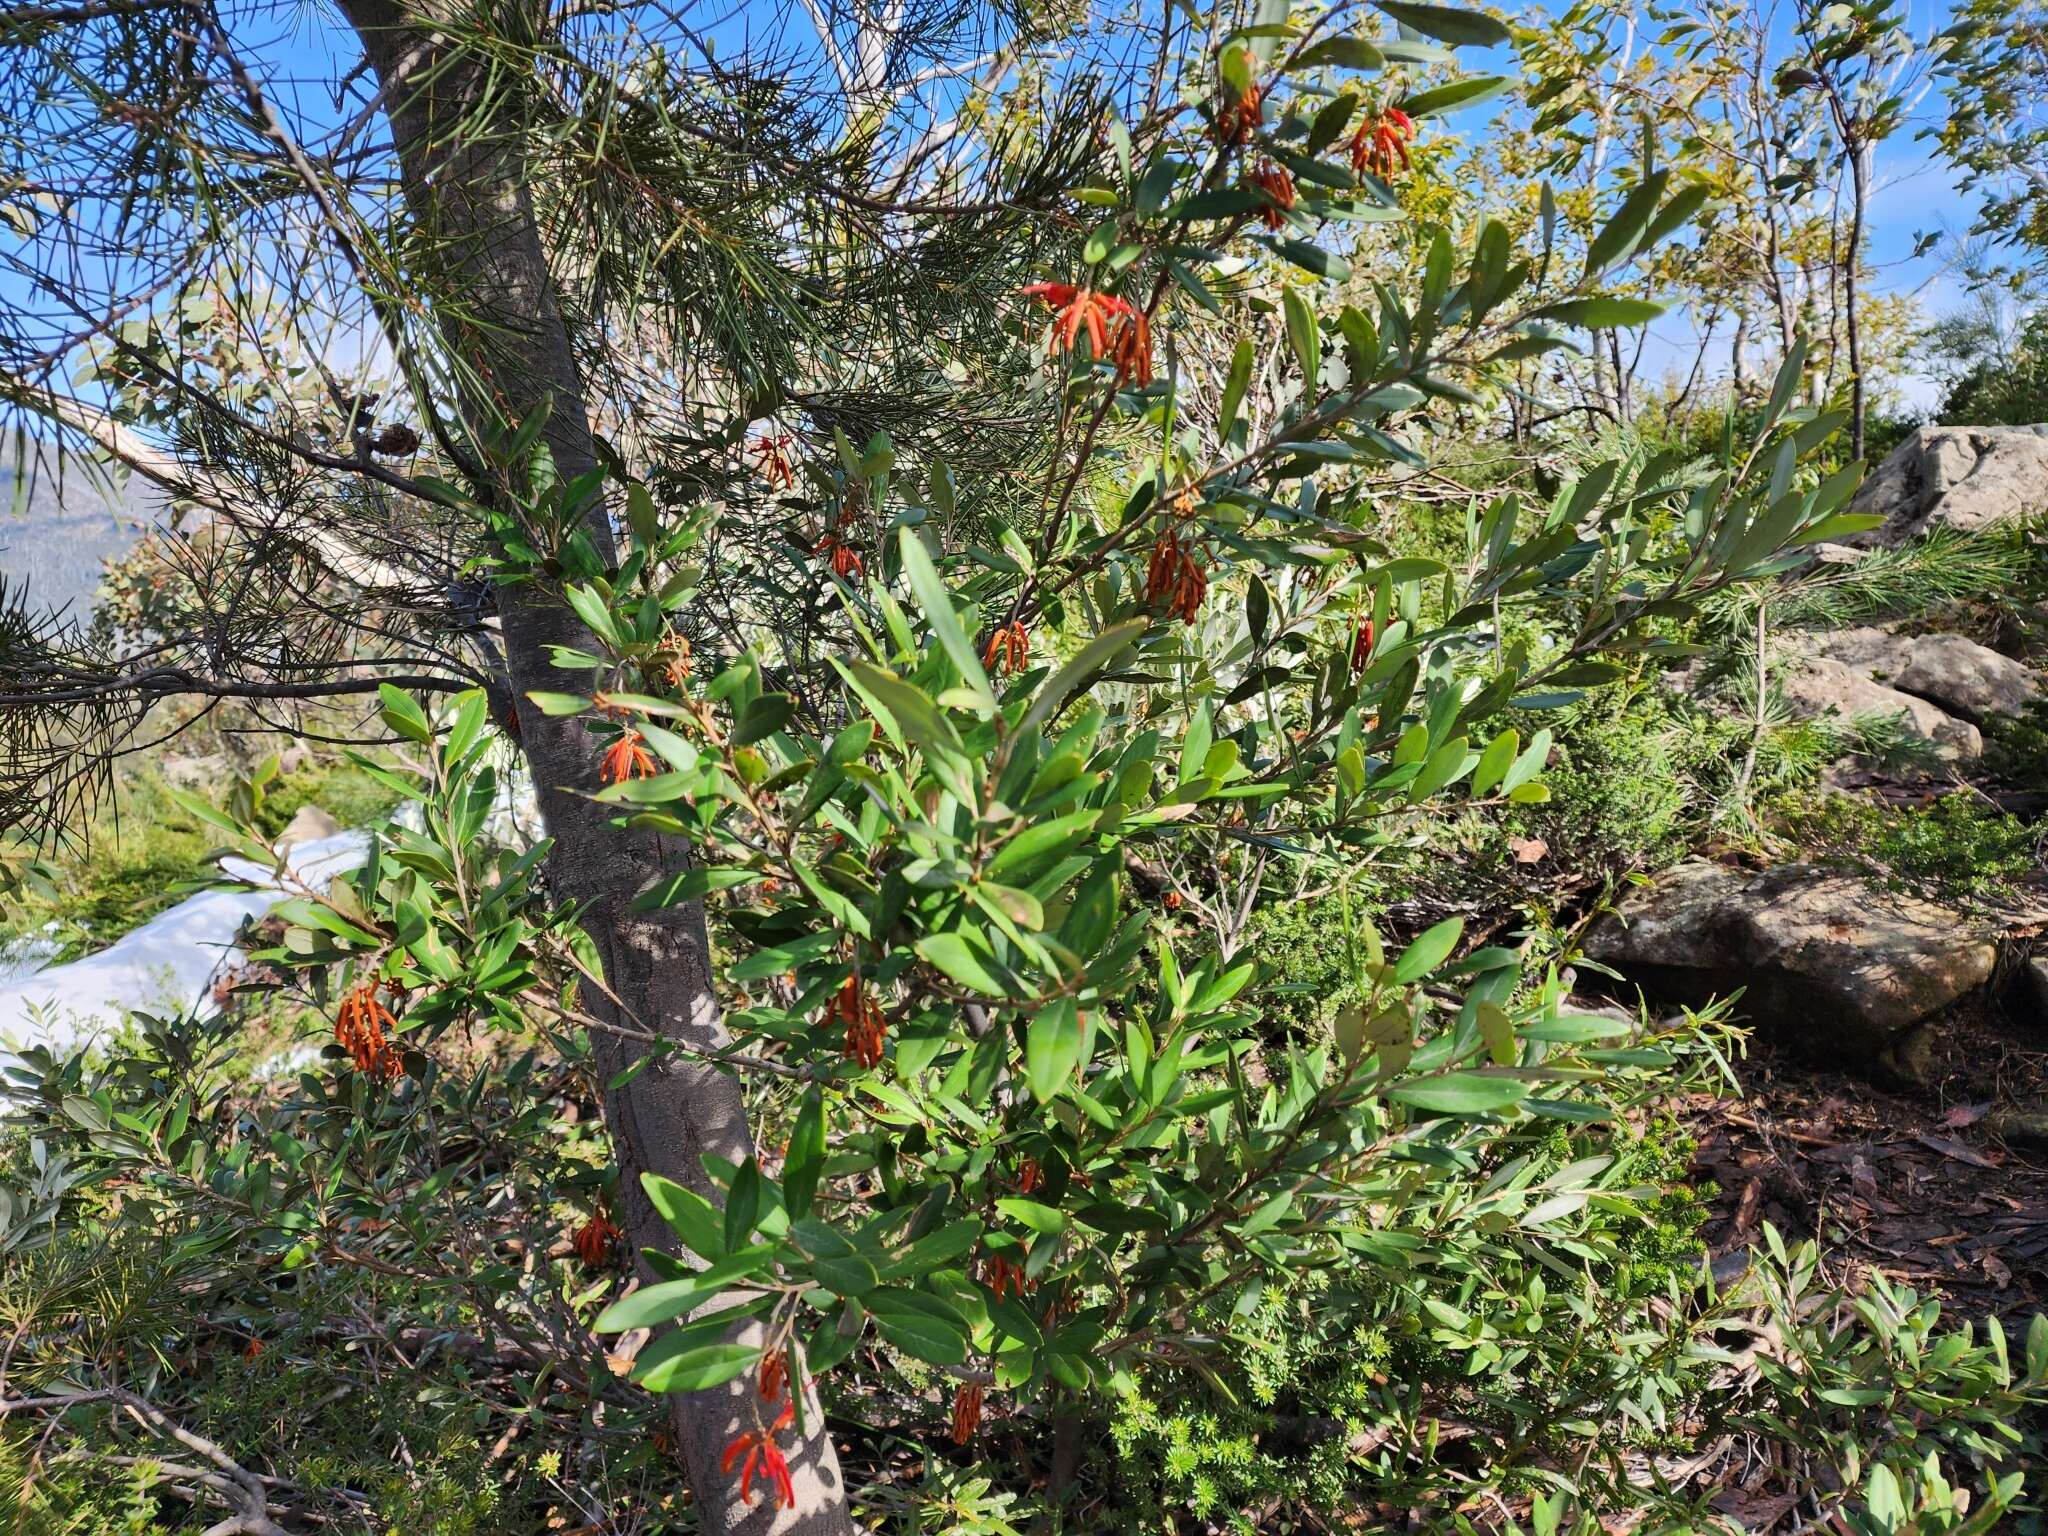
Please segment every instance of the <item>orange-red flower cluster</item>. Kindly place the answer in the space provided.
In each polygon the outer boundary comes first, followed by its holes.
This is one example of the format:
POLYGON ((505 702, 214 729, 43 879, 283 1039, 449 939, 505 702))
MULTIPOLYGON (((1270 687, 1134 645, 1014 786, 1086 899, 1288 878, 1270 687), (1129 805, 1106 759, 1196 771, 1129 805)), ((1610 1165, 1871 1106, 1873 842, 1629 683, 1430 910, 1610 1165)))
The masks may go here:
POLYGON ((1147 603, 1163 603, 1168 613, 1191 625, 1195 622, 1206 594, 1207 576, 1191 537, 1185 536, 1181 528, 1169 525, 1158 535, 1148 567, 1144 594, 1147 603))
POLYGON ((787 490, 795 484, 795 471, 789 455, 794 441, 788 434, 770 434, 757 439, 750 450, 762 479, 772 486, 787 490))
POLYGON ((864 576, 864 562, 849 540, 845 537, 840 525, 836 524, 827 530, 815 549, 815 553, 828 559, 832 571, 838 576, 849 579, 864 576))
POLYGON ((1042 1178, 1041 1166, 1035 1158, 1026 1157, 1020 1161, 1017 1174, 1016 1187, 1020 1195, 1029 1195, 1038 1187, 1042 1178))
POLYGON ((624 729, 602 756, 601 776, 605 784, 613 785, 637 778, 651 778, 657 774, 656 760, 646 746, 644 737, 635 729, 624 729))
POLYGON ((1351 671, 1355 674, 1364 670, 1370 660, 1375 643, 1375 627, 1373 621, 1361 613, 1355 622, 1353 642, 1350 659, 1351 671))
POLYGON ((985 1391, 981 1385, 969 1383, 958 1387, 953 1408, 951 1438, 956 1445, 965 1445, 972 1437, 980 1421, 985 1391))
POLYGON ((1004 1254, 991 1254, 983 1262, 981 1279, 999 1302, 1008 1294, 1021 1298, 1030 1288, 1027 1283, 1023 1266, 1014 1262, 1004 1254))
POLYGON ((1286 168, 1269 159, 1263 161, 1249 173, 1247 180, 1251 186, 1265 197, 1267 203, 1259 212, 1266 229, 1277 231, 1285 225, 1285 214, 1296 206, 1297 194, 1294 179, 1286 168))
POLYGON ((1249 142, 1263 122, 1263 90, 1258 82, 1253 81, 1238 95, 1225 99, 1216 114, 1215 126, 1218 143, 1224 146, 1240 146, 1249 142))
POLYGON ((764 1401, 773 1402, 779 1400, 783 1395, 787 1380, 787 1354, 781 1350, 775 1350, 763 1356, 757 1378, 758 1391, 764 1401))
POLYGON ((599 1209, 593 1212, 574 1233, 571 1243, 575 1255, 586 1269, 597 1270, 604 1268, 610 1261, 614 1244, 624 1235, 603 1210, 599 1209))
POLYGON ((1023 669, 1028 663, 1030 642, 1028 632, 1020 620, 997 628, 982 657, 984 667, 1002 674, 1013 674, 1023 669))
POLYGON ((1402 169, 1409 168, 1408 144, 1414 140, 1416 130, 1413 122, 1401 109, 1389 107, 1364 119, 1350 142, 1350 159, 1354 170, 1362 174, 1369 172, 1384 179, 1392 175, 1397 162, 1402 169))
POLYGON ((887 1023, 879 1004, 856 977, 849 977, 827 1005, 823 1023, 828 1026, 836 1022, 843 1023, 845 1032, 844 1054, 863 1068, 873 1068, 881 1062, 887 1037, 887 1023))
POLYGON ((338 1008, 335 1030, 336 1041, 348 1054, 357 1070, 387 1080, 396 1078, 402 1071, 400 1052, 385 1031, 396 1031, 396 1017, 378 1000, 378 983, 367 979, 357 983, 344 995, 338 1008))
POLYGON ((752 1481, 757 1476, 773 1487, 779 1508, 792 1509, 797 1503, 786 1459, 773 1437, 794 1421, 794 1405, 792 1401, 786 1404, 770 1429, 743 1431, 727 1445, 721 1463, 721 1471, 729 1476, 737 1465, 740 1469, 740 1493, 743 1503, 752 1504, 752 1481))
POLYGON ((1135 381, 1143 387, 1153 379, 1148 315, 1121 297, 1065 283, 1043 282, 1025 286, 1023 296, 1039 298, 1055 315, 1054 331, 1064 349, 1071 351, 1085 335, 1090 359, 1107 355, 1114 364, 1119 382, 1135 381))
POLYGON ((688 638, 670 629, 664 636, 660 645, 653 654, 653 661, 671 686, 681 691, 693 672, 693 651, 688 638))

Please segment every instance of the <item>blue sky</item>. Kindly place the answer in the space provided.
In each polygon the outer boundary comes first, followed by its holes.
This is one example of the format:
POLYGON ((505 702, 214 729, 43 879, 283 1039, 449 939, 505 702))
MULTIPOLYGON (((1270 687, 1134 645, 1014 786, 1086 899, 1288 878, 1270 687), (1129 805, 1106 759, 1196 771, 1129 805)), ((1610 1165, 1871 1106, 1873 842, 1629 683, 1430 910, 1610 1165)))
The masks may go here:
MULTIPOLYGON (((1951 269, 1958 235, 1972 222, 1974 203, 1955 188, 1953 171, 1928 154, 1928 145, 1913 136, 1941 111, 1939 92, 1929 91, 1917 107, 1918 121, 1879 150, 1869 249, 1881 290, 1914 294, 1929 317, 1958 305, 1963 286, 1951 269), (1915 255, 1916 239, 1923 231, 1946 234, 1931 251, 1915 255)), ((323 0, 287 0, 245 28, 237 42, 291 116, 315 132, 351 117, 369 89, 358 80, 350 102, 336 103, 333 84, 355 62, 354 41, 323 0)), ((825 65, 799 0, 730 0, 725 8, 704 7, 701 32, 724 54, 764 46, 824 72, 825 65)), ((1644 353, 1644 382, 1653 385, 1666 370, 1689 367, 1696 339, 1689 315, 1677 310, 1654 327, 1644 353)), ((1919 39, 1948 22, 1944 5, 1914 7, 1909 31, 1919 39)), ((1467 51, 1462 60, 1473 71, 1512 72, 1513 57, 1504 48, 1489 55, 1467 51)), ((1493 107, 1481 107, 1451 120, 1449 126, 1464 134, 1482 130, 1493 107)), ((1924 378, 1908 378, 1906 391, 1910 405, 1930 405, 1934 386, 1924 378)), ((4 277, 0 276, 0 301, 21 297, 4 277)))

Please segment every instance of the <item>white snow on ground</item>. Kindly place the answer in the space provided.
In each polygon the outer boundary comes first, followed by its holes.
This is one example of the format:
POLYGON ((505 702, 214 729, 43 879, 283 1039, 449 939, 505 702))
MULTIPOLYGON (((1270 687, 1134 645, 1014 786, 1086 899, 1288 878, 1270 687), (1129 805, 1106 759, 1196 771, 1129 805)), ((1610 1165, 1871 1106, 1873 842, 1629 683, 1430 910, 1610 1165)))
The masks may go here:
MULTIPOLYGON (((0 952, 0 1051, 41 1045, 60 1055, 119 1026, 129 1012, 209 1016, 218 1010, 211 996, 212 983, 230 958, 233 940, 245 920, 263 916, 284 895, 304 886, 320 890, 334 877, 362 864, 370 841, 365 831, 349 831, 292 845, 287 853, 287 876, 235 856, 220 861, 226 876, 255 890, 202 892, 159 914, 99 952, 66 965, 46 966, 55 944, 38 935, 0 952)), ((497 794, 482 835, 515 848, 527 847, 542 834, 533 788, 514 749, 502 744, 496 756, 497 794)), ((419 827, 419 806, 407 803, 394 818, 394 825, 419 827)))
POLYGON ((32 971, 0 971, 0 1048, 46 1047, 61 1054, 119 1025, 129 1011, 211 1014, 215 1009, 210 990, 244 921, 264 915, 292 885, 321 888, 336 875, 358 866, 367 855, 368 834, 356 830, 296 845, 287 854, 287 879, 238 857, 221 861, 228 877, 257 887, 244 892, 216 891, 195 895, 154 917, 99 952, 74 962, 32 971))

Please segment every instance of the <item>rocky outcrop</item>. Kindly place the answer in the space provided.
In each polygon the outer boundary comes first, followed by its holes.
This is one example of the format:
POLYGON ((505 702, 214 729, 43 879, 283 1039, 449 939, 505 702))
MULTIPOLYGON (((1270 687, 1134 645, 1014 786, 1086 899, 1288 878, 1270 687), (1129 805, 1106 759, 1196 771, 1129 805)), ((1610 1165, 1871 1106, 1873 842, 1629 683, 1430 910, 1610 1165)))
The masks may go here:
POLYGON ((1847 510, 1880 515, 1885 521, 1850 542, 1893 547, 1938 525, 1968 532, 2048 507, 2048 425, 2014 427, 1927 426, 1917 430, 1869 474, 1847 510))
POLYGON ((2038 681, 2028 667, 1956 633, 1913 637, 1906 645, 1905 663, 1890 679, 1892 686, 1934 702, 1948 712, 1981 722, 1992 716, 2020 714, 2039 693, 2038 681))
POLYGON ((335 837, 343 832, 342 824, 328 812, 316 804, 308 803, 298 809, 276 841, 276 846, 280 853, 303 844, 317 842, 335 837))
POLYGON ((1781 670, 1782 692, 1788 708, 1803 719, 1834 713, 1847 722, 1861 716, 1898 717, 1908 734, 1933 744, 1942 757, 1953 761, 1974 760, 1983 753, 1982 735, 1972 723, 1954 718, 1928 700, 1878 682, 1872 675, 1846 662, 1824 655, 1791 657, 1781 670))
POLYGON ((1657 998, 1695 1005, 1743 988, 1738 1011, 1757 1031, 1871 1076, 1917 1076, 1917 1025, 1990 980, 1996 959, 1996 942, 1955 911, 1920 899, 1884 893, 1859 875, 1798 863, 1756 874, 1696 859, 1682 864, 1631 895, 1590 933, 1584 951, 1657 998))
POLYGON ((1867 625, 1785 641, 1780 650, 1779 675, 1787 705, 1803 718, 1834 712, 1846 720, 1869 715, 1898 716, 1909 735, 1931 742, 1951 761, 1967 761, 1982 755, 1982 737, 1977 727, 1993 716, 2021 713, 2040 693, 2039 679, 2028 667, 1964 636, 1953 634, 1902 635, 1867 625))

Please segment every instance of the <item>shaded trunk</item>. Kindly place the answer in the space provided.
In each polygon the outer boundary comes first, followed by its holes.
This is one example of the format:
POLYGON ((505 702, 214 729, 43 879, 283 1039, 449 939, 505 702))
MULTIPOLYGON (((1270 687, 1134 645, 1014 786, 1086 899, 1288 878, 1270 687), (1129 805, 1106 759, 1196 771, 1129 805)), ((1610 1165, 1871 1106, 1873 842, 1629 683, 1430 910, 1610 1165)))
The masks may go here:
POLYGON ((1852 186, 1852 209, 1846 256, 1843 265, 1845 327, 1851 377, 1852 412, 1851 431, 1851 458, 1861 460, 1865 455, 1867 405, 1861 350, 1859 290, 1861 248, 1864 242, 1869 170, 1866 147, 1852 140, 1850 151, 1852 186))
MULTIPOLYGON (((433 293, 460 295, 465 319, 444 322, 450 344, 477 372, 490 399, 467 402, 475 425, 493 408, 515 418, 548 407, 544 437, 565 480, 596 464, 583 387, 544 256, 531 203, 518 94, 499 76, 487 93, 484 67, 434 30, 435 14, 384 0, 341 0, 384 90, 408 211, 432 244, 422 257, 433 293)), ((579 720, 551 718, 532 708, 520 711, 520 732, 553 846, 547 872, 556 897, 580 904, 612 998, 588 995, 587 1011, 614 1025, 655 1030, 692 1051, 717 1050, 728 1042, 713 986, 706 924, 700 904, 636 914, 631 898, 655 878, 687 864, 693 849, 679 838, 609 827, 610 811, 586 797, 599 783, 599 745, 579 720)), ((729 1074, 673 1057, 613 1086, 645 1053, 642 1043, 600 1028, 591 1040, 619 1175, 620 1220, 633 1246, 676 1250, 677 1244, 639 1186, 649 1170, 718 1200, 701 1160, 706 1153, 740 1164, 753 1152, 739 1083, 729 1074)), ((781 1435, 798 1497, 794 1511, 778 1511, 769 1496, 748 1509, 718 1462, 731 1438, 762 1423, 762 1408, 750 1372, 721 1387, 672 1398, 674 1427, 704 1531, 834 1536, 852 1531, 835 1454, 814 1401, 807 1436, 781 1435)), ((500 588, 506 666, 515 695, 561 687, 564 675, 550 666, 550 647, 597 648, 558 592, 533 581, 500 588)), ((593 509, 585 530, 605 559, 616 557, 608 513, 593 509)), ((750 1324, 733 1337, 759 1343, 760 1324, 750 1324)))

